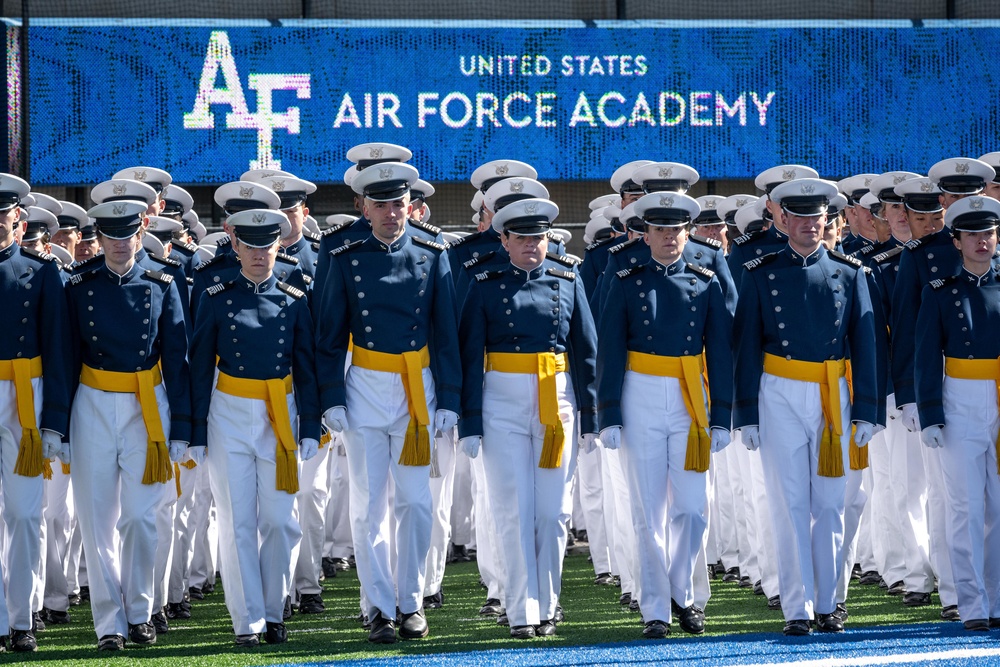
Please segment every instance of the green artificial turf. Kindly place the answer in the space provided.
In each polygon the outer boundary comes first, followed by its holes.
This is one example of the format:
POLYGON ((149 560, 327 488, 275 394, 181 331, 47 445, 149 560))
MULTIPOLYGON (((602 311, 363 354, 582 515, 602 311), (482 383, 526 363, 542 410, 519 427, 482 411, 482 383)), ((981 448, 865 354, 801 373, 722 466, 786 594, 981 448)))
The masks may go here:
MULTIPOLYGON (((30 655, 8 653, 0 656, 0 663, 35 660, 90 667, 98 665, 160 667, 179 665, 221 667, 293 663, 516 647, 569 646, 641 640, 642 619, 619 605, 619 588, 593 585, 594 571, 583 554, 566 558, 562 597, 566 618, 555 637, 525 641, 510 640, 507 628, 498 626, 493 618, 479 618, 478 609, 485 600, 485 591, 479 586, 476 563, 449 564, 444 582, 445 602, 443 608, 426 612, 431 634, 428 638, 381 647, 371 645, 358 621, 358 583, 354 569, 324 582, 325 613, 314 615, 296 614, 288 623, 289 641, 283 645, 238 650, 233 644, 233 633, 221 588, 201 601, 194 601, 192 619, 171 621, 171 632, 160 636, 155 647, 137 648, 130 644, 119 654, 98 653, 89 606, 71 607, 72 624, 52 625, 38 636, 39 651, 30 655)), ((780 632, 784 623, 780 612, 767 610, 765 598, 717 578, 712 584, 713 595, 707 609, 707 636, 751 632, 780 632)), ((913 609, 903 608, 900 598, 888 596, 878 586, 861 586, 853 582, 848 601, 850 616, 848 627, 938 621, 940 608, 934 595, 935 606, 913 609)), ((669 640, 685 636, 675 624, 669 640)))

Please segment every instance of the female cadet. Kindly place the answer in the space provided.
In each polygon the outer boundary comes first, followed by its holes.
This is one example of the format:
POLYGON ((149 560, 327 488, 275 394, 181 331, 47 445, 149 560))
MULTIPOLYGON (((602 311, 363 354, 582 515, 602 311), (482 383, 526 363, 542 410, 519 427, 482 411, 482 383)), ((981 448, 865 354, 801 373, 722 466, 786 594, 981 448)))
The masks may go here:
POLYGON ((1000 273, 991 263, 997 247, 997 227, 1000 222, 1000 202, 988 197, 974 196, 954 202, 947 210, 946 221, 951 227, 963 262, 958 275, 933 280, 923 290, 916 327, 915 386, 923 443, 930 448, 940 448, 949 535, 947 542, 958 601, 958 610, 967 630, 985 631, 1000 626, 1000 502, 998 389, 1000 385, 1000 340, 996 335, 1000 327, 1000 273))
POLYGON ((479 274, 469 291, 460 322, 462 365, 465 370, 460 431, 462 450, 474 458, 482 445, 492 509, 500 535, 506 563, 506 606, 512 638, 555 635, 563 556, 572 504, 569 483, 573 476, 577 453, 572 439, 579 425, 582 446, 589 449, 595 445, 596 409, 595 375, 596 331, 582 284, 575 273, 543 265, 548 243, 546 234, 559 209, 552 201, 530 198, 510 204, 497 213, 492 222, 511 258, 508 267, 479 274))
POLYGON ((678 193, 655 193, 644 196, 633 206, 646 225, 645 241, 652 254, 649 262, 620 271, 611 285, 601 324, 598 382, 602 444, 615 450, 621 441, 622 458, 629 486, 637 545, 638 576, 645 637, 660 638, 667 634, 672 610, 684 631, 699 635, 704 629, 704 611, 694 605, 694 569, 707 525, 709 450, 719 451, 729 443, 732 393, 731 318, 715 273, 683 260, 689 226, 701 210, 696 200, 678 193), (705 358, 712 398, 710 416, 702 381, 705 358))
POLYGON ((168 274, 141 267, 134 258, 141 245, 139 232, 147 204, 128 200, 107 202, 90 209, 88 215, 94 218, 105 263, 90 271, 73 276, 67 290, 74 355, 74 374, 80 381, 72 407, 69 436, 74 453, 71 477, 89 574, 90 598, 100 650, 121 650, 127 632, 130 641, 144 646, 156 642, 156 632, 152 624, 155 556, 159 547, 155 512, 173 486, 164 483, 172 477, 172 463, 183 456, 191 437, 191 410, 187 336, 179 288, 168 274))
POLYGON ((283 621, 284 601, 290 590, 291 552, 302 536, 294 506, 298 485, 297 443, 304 461, 317 454, 320 424, 312 322, 305 292, 277 280, 273 273, 281 231, 289 225, 282 211, 251 209, 233 214, 227 222, 233 227, 241 270, 235 279, 209 287, 197 311, 191 353, 193 373, 192 395, 195 425, 191 458, 201 464, 207 447, 212 492, 218 508, 221 564, 226 581, 225 597, 239 646, 257 646, 262 631, 268 643, 283 643, 288 639, 283 621))

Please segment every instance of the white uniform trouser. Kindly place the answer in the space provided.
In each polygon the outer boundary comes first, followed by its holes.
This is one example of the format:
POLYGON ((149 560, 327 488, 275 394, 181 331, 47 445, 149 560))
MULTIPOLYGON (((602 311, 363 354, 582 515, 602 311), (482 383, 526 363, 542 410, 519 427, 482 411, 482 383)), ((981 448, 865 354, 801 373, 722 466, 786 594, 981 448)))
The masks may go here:
MULTIPOLYGON (((426 557, 430 544, 431 522, 431 498, 429 480, 429 466, 406 466, 399 463, 409 419, 405 391, 400 374, 371 370, 351 365, 346 380, 348 429, 343 434, 350 471, 350 507, 355 557, 367 614, 370 619, 379 610, 385 618, 394 619, 397 605, 404 615, 421 609, 424 587, 426 557), (390 506, 388 496, 390 474, 394 483, 394 501, 391 508, 397 522, 394 538, 388 535, 390 506), (396 553, 396 576, 394 581, 391 550, 394 545, 396 553)), ((435 412, 435 385, 429 369, 423 369, 422 376, 428 412, 432 419, 435 412)))
MULTIPOLYGON (((208 461, 212 490, 218 512, 220 565, 225 585, 225 599, 237 636, 265 631, 265 622, 282 622, 285 598, 290 592, 291 552, 301 538, 301 530, 295 514, 295 495, 276 489, 276 437, 270 424, 265 400, 233 396, 216 390, 212 396, 208 422, 208 461)), ((287 406, 294 433, 297 413, 293 394, 287 394, 287 406)))
POLYGON ((485 374, 483 394, 483 459, 489 486, 491 505, 501 540, 506 570, 505 600, 510 626, 538 625, 542 621, 554 618, 560 592, 568 523, 572 509, 570 482, 575 469, 577 445, 574 441, 576 410, 571 379, 567 373, 557 373, 556 378, 559 414, 566 437, 560 468, 542 468, 538 466, 543 447, 545 428, 539 421, 537 375, 490 371, 485 374))
POLYGON ((460 545, 475 545, 475 538, 473 522, 473 476, 470 459, 464 455, 455 457, 451 515, 451 539, 453 544, 460 545))
POLYGON ((351 533, 349 476, 348 463, 341 434, 334 434, 330 444, 331 450, 329 457, 329 499, 327 505, 324 550, 324 556, 331 558, 347 558, 353 554, 353 543, 351 533))
POLYGON ((321 448, 311 460, 302 462, 300 466, 299 489, 296 500, 302 536, 297 555, 293 563, 293 588, 299 595, 310 594, 321 594, 322 588, 319 577, 322 571, 322 560, 325 530, 325 519, 329 485, 329 458, 333 445, 332 441, 321 448))
POLYGON ((712 466, 715 470, 714 502, 715 510, 711 531, 717 544, 717 559, 713 563, 721 561, 726 568, 736 566, 739 552, 738 540, 740 532, 745 532, 745 526, 738 523, 735 488, 730 476, 737 474, 733 469, 737 466, 735 446, 712 455, 712 466))
POLYGON ((166 605, 168 598, 169 579, 172 568, 175 538, 175 525, 178 496, 176 492, 176 480, 172 479, 167 484, 168 488, 162 497, 161 503, 156 511, 156 528, 158 535, 158 547, 154 564, 154 591, 153 610, 156 614, 166 605))
MULTIPOLYGON (((866 503, 861 516, 858 538, 855 553, 855 560, 859 565, 863 573, 865 572, 878 571, 873 546, 875 528, 872 521, 872 512, 871 503, 866 503)), ((873 476, 870 466, 863 471, 863 485, 865 489, 871 489, 873 485, 873 476)))
POLYGON ((453 430, 436 438, 438 477, 431 477, 429 481, 432 501, 432 520, 431 539, 425 566, 426 576, 423 593, 425 597, 439 592, 442 585, 447 557, 448 547, 451 540, 451 514, 455 473, 456 451, 456 432, 453 430))
POLYGON ((743 446, 735 450, 749 473, 744 475, 744 498, 750 501, 746 512, 747 530, 749 545, 755 556, 750 562, 756 563, 765 596, 769 598, 780 595, 777 549, 771 505, 762 457, 759 451, 751 452, 743 446))
POLYGON ((78 594, 83 586, 89 587, 89 582, 85 557, 83 550, 82 536, 78 520, 74 520, 69 542, 66 568, 67 584, 71 595, 78 594))
MULTIPOLYGON (((836 591, 841 565, 839 558, 844 536, 844 509, 847 477, 823 477, 818 475, 820 438, 825 425, 821 405, 819 384, 782 378, 764 372, 760 384, 759 403, 761 443, 760 452, 769 486, 768 498, 773 518, 782 609, 786 621, 812 619, 815 613, 833 613, 836 605, 836 591)), ((841 445, 844 471, 849 470, 850 404, 847 382, 842 377, 839 383, 842 427, 841 445)))
MULTIPOLYGON (((147 434, 138 400, 133 393, 111 393, 80 385, 73 406, 70 438, 73 454, 71 473, 87 564, 92 612, 97 636, 126 635, 130 624, 149 623, 153 610, 155 556, 160 547, 155 515, 165 493, 174 492, 173 482, 142 485, 147 449, 147 434)), ((169 431, 169 414, 166 393, 161 384, 155 389, 162 425, 169 431)))
MULTIPOLYGON (((0 575, 6 583, 6 604, 3 598, 4 593, 0 591, 0 629, 5 635, 7 628, 28 630, 32 628, 32 604, 39 596, 42 573, 41 535, 43 518, 43 476, 25 477, 14 473, 22 432, 18 416, 14 381, 0 381, 0 485, 3 495, 2 509, 4 558, 0 575)), ((42 396, 42 379, 36 378, 31 380, 34 398, 36 424, 40 419, 42 396)))
POLYGON ((602 473, 604 484, 604 492, 605 522, 611 556, 612 571, 619 576, 622 592, 631 594, 633 600, 639 600, 639 584, 634 575, 635 567, 635 548, 636 540, 631 515, 631 503, 629 487, 625 476, 621 449, 615 450, 602 449, 602 473))
POLYGON ((211 485, 211 471, 208 465, 203 465, 202 470, 196 481, 195 504, 190 520, 194 527, 194 532, 191 549, 188 586, 201 588, 206 584, 215 584, 218 561, 218 529, 217 512, 211 485))
POLYGON ((44 482, 46 503, 44 518, 47 528, 45 561, 44 594, 43 607, 58 611, 67 611, 69 607, 68 597, 70 593, 66 573, 67 559, 72 528, 75 522, 75 507, 71 490, 70 475, 63 472, 63 468, 60 460, 52 460, 53 478, 44 482))
MULTIPOLYGON (((868 500, 868 495, 863 483, 865 476, 863 470, 852 470, 848 468, 844 470, 847 477, 847 483, 845 495, 845 522, 844 539, 840 555, 841 569, 837 587, 836 603, 846 603, 853 565, 856 556, 861 517, 868 500)), ((884 431, 874 437, 879 438, 883 435, 884 431)), ((873 449, 869 445, 869 452, 873 449)))
POLYGON ((684 470, 691 419, 686 408, 678 379, 628 371, 624 379, 621 403, 624 423, 622 443, 626 472, 631 494, 632 516, 636 541, 636 577, 642 592, 641 609, 644 622, 656 620, 670 622, 671 598, 683 608, 694 604, 693 573, 707 525, 708 474, 684 470))
POLYGON ((192 549, 194 538, 195 526, 192 520, 197 497, 198 483, 208 466, 204 465, 191 468, 175 465, 175 473, 179 472, 179 480, 181 492, 177 499, 174 527, 175 531, 167 597, 167 603, 181 603, 188 588, 192 549))
POLYGON ((603 514, 602 461, 601 447, 596 447, 591 453, 579 452, 577 474, 579 483, 577 489, 584 516, 590 553, 595 574, 611 573, 611 563, 606 526, 603 514))
POLYGON ((473 479, 474 527, 477 549, 477 566, 487 590, 487 598, 499 600, 502 606, 505 601, 506 569, 504 551, 494 513, 491 508, 492 498, 484 465, 484 457, 480 456, 470 461, 473 479))
POLYGON ((870 490, 871 518, 873 528, 872 545, 878 570, 887 584, 892 585, 904 579, 905 573, 905 554, 900 527, 902 517, 897 516, 896 507, 891 486, 893 481, 891 466, 892 460, 897 457, 896 448, 906 444, 887 437, 884 431, 873 437, 869 450, 869 458, 873 485, 870 490))
POLYGON ((944 442, 940 458, 946 498, 947 525, 949 532, 948 548, 960 615, 963 620, 1000 618, 1000 477, 997 466, 996 441, 1000 423, 997 407, 996 383, 992 380, 965 380, 945 376, 944 380, 943 401, 946 423, 943 430, 944 442))

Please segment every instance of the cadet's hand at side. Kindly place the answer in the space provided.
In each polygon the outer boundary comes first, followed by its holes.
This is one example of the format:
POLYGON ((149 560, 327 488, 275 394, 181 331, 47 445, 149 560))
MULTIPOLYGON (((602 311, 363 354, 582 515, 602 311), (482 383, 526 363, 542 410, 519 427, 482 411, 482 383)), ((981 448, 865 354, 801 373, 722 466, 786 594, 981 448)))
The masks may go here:
POLYGON ((482 436, 468 436, 460 439, 459 445, 463 453, 471 459, 475 459, 478 455, 482 441, 482 436))
POLYGON ((335 407, 327 410, 324 414, 323 421, 331 431, 338 433, 342 432, 348 428, 346 408, 342 407, 335 407))
POLYGON ((187 449, 187 453, 188 459, 192 461, 197 465, 201 466, 204 462, 206 457, 206 446, 189 446, 187 449))
POLYGON ((597 435, 592 433, 581 434, 578 442, 579 446, 584 453, 589 454, 593 452, 596 447, 597 441, 597 435))
POLYGON ((42 451, 42 456, 47 459, 51 459, 58 456, 62 446, 61 437, 58 433, 47 429, 41 429, 42 451))
POLYGON ((168 451, 170 460, 175 463, 180 462, 184 456, 188 447, 188 443, 183 441, 175 440, 170 440, 168 444, 168 451))
POLYGON ((319 443, 317 440, 310 438, 302 438, 299 442, 299 452, 302 461, 307 461, 314 457, 318 453, 319 443))
POLYGON ((621 439, 621 426, 612 426, 602 430, 598 438, 605 449, 610 450, 616 450, 620 447, 621 439))
POLYGON ((731 443, 731 435, 729 429, 719 428, 711 428, 711 452, 716 453, 722 451, 731 443))
POLYGON ((941 426, 937 425, 933 425, 926 428, 921 431, 921 440, 925 446, 932 449, 941 448, 943 445, 943 435, 941 426))
POLYGON ((443 409, 438 409, 435 413, 435 431, 444 434, 448 433, 457 425, 459 417, 455 412, 443 409))
POLYGON ((901 418, 904 426, 911 432, 920 432, 918 412, 916 405, 912 403, 901 406, 901 418))
POLYGON ((740 429, 742 436, 743 443, 749 451, 756 451, 760 446, 761 441, 760 439, 759 428, 756 424, 751 426, 746 426, 740 429))
POLYGON ((867 422, 859 421, 855 423, 855 443, 859 448, 867 445, 873 436, 874 432, 874 426, 867 422))

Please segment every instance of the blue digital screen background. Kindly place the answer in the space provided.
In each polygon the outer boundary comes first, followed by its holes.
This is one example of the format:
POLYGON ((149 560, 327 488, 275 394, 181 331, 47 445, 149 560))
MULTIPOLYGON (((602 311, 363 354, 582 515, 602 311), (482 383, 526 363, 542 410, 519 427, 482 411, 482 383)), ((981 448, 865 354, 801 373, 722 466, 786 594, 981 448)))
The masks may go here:
POLYGON ((707 179, 745 179, 772 165, 792 162, 808 164, 828 178, 900 168, 922 172, 942 157, 979 154, 998 149, 1000 70, 995 64, 1000 22, 771 22, 758 24, 661 22, 517 24, 456 22, 394 24, 373 22, 159 22, 40 20, 31 23, 30 80, 31 179, 38 184, 91 184, 105 179, 121 167, 139 164, 164 166, 179 183, 224 182, 253 166, 276 166, 317 182, 341 182, 347 148, 365 141, 385 141, 409 146, 425 180, 462 182, 486 159, 515 158, 534 164, 542 180, 605 180, 621 163, 640 158, 690 163, 707 179))

